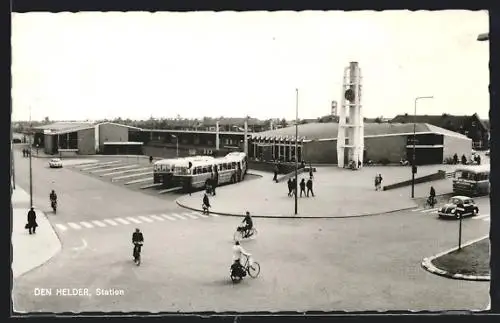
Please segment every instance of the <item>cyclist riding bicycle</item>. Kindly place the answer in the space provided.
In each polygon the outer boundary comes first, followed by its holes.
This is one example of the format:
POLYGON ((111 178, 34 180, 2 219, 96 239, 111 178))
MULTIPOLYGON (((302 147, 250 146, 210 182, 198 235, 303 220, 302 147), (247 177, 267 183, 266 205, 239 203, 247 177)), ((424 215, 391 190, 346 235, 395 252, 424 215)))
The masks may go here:
POLYGON ((436 194, 435 190, 431 185, 430 192, 427 203, 433 208, 436 203, 436 197, 435 199, 436 194))
POLYGON ((135 253, 137 247, 137 251, 139 255, 144 241, 143 235, 139 228, 136 228, 135 231, 132 236, 132 243, 134 244, 133 255, 134 261, 135 259, 135 253))
POLYGON ((238 241, 236 241, 233 247, 233 264, 231 267, 232 271, 239 276, 242 277, 246 276, 246 273, 241 263, 241 256, 244 255, 248 257, 249 257, 250 266, 252 265, 251 258, 251 254, 245 251, 238 241))
POLYGON ((250 231, 253 227, 253 221, 249 212, 247 211, 246 210, 246 215, 242 222, 242 224, 246 224, 244 226, 240 226, 238 229, 238 230, 243 231, 244 235, 243 234, 244 239, 246 236, 247 238, 250 233, 250 231))

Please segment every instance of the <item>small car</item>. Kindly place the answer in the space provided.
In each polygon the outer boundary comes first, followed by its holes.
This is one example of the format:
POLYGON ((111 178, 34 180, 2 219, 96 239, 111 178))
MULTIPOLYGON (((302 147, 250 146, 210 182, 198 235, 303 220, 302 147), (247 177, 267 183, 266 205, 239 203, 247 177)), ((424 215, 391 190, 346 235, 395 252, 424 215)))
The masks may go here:
POLYGON ((438 210, 438 216, 441 218, 454 218, 458 219, 461 217, 471 216, 475 216, 479 213, 479 209, 475 204, 472 198, 465 196, 454 196, 450 198, 447 204, 446 204, 438 210))
POLYGON ((52 168, 61 168, 63 167, 61 159, 57 158, 56 158, 49 160, 49 167, 52 168))

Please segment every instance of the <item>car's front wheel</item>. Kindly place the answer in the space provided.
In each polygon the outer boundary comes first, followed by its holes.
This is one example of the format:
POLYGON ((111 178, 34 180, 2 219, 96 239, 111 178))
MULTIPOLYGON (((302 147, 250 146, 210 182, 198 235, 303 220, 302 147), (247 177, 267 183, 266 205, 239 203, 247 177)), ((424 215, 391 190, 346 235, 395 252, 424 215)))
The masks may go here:
POLYGON ((471 215, 476 216, 477 216, 479 212, 478 213, 478 208, 476 208, 473 210, 473 214, 471 215))

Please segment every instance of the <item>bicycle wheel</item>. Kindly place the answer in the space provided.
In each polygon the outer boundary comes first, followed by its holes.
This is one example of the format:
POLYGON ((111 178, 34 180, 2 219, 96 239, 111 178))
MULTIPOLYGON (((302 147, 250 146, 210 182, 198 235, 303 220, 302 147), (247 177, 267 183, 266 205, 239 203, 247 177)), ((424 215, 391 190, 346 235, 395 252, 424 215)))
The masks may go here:
POLYGON ((238 230, 234 233, 233 237, 234 241, 241 241, 243 238, 243 231, 238 231, 238 230))
POLYGON ((250 277, 255 278, 259 275, 260 271, 260 264, 257 262, 253 262, 252 266, 248 266, 247 269, 247 271, 250 276, 250 277))

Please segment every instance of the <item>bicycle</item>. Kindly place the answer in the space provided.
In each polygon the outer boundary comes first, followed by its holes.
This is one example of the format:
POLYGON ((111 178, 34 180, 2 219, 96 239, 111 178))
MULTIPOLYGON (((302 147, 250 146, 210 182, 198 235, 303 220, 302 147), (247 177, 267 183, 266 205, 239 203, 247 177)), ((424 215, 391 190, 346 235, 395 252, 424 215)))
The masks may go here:
POLYGON ((234 270, 233 266, 231 266, 230 271, 230 277, 233 282, 233 283, 241 281, 246 274, 244 273, 248 273, 249 276, 253 278, 257 278, 260 273, 260 264, 257 262, 253 261, 252 266, 249 265, 249 256, 245 256, 246 258, 245 264, 239 269, 243 269, 243 275, 238 274, 234 272, 234 270))
POLYGON ((255 227, 251 228, 248 232, 241 227, 238 227, 236 231, 233 236, 234 241, 240 241, 244 239, 249 238, 256 236, 258 232, 256 228, 255 227))
POLYGON ((437 203, 437 201, 435 197, 432 197, 432 198, 429 196, 426 201, 425 204, 425 208, 434 208, 437 203))
POLYGON ((140 265, 141 261, 140 249, 142 246, 142 244, 138 243, 134 243, 134 252, 133 250, 134 263, 138 266, 140 265))

